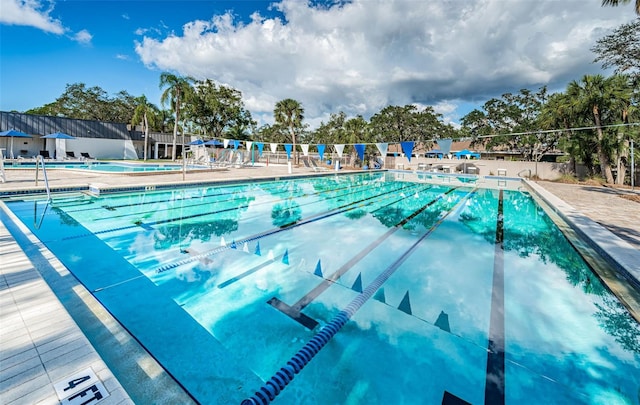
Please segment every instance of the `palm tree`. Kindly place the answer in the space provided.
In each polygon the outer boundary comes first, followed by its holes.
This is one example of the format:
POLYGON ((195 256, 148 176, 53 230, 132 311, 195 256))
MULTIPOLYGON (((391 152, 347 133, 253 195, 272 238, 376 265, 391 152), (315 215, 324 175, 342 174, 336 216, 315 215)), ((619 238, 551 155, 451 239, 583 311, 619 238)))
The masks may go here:
POLYGON ((155 123, 158 110, 156 106, 148 102, 147 97, 143 95, 135 99, 137 104, 132 120, 132 124, 135 125, 138 123, 142 122, 145 134, 143 158, 145 162, 147 159, 148 148, 149 128, 149 122, 155 123))
POLYGON ((605 139, 604 125, 623 115, 622 107, 626 104, 624 100, 630 97, 630 93, 625 88, 620 86, 620 80, 616 75, 606 79, 601 75, 585 75, 580 82, 572 81, 567 87, 567 95, 572 102, 572 106, 577 114, 584 114, 594 125, 597 136, 596 148, 602 174, 608 183, 614 183, 610 162, 611 139, 605 139))
MULTIPOLYGON (((368 124, 364 118, 360 114, 356 117, 348 120, 344 123, 344 129, 346 133, 347 137, 347 143, 351 144, 364 143, 368 142, 367 136, 368 128, 368 124)), ((351 160, 350 165, 353 166, 356 159, 356 152, 355 147, 353 147, 350 160, 351 160)), ((361 163, 363 165, 367 164, 365 157, 361 163)))
POLYGON ((172 160, 176 161, 176 144, 180 113, 181 106, 192 92, 192 88, 190 83, 194 82, 194 79, 187 77, 180 77, 170 73, 163 72, 160 77, 160 89, 166 88, 161 96, 161 103, 164 104, 168 101, 170 102, 171 109, 175 114, 173 137, 172 160))
POLYGON ((296 149, 296 134, 295 129, 302 127, 302 121, 304 118, 304 109, 298 101, 291 99, 285 99, 276 103, 274 111, 274 116, 276 124, 288 128, 293 143, 294 159, 294 164, 298 164, 298 161, 296 149))
MULTIPOLYGON (((602 6, 611 6, 616 7, 622 4, 627 4, 631 2, 631 0, 602 0, 602 6)), ((635 10, 638 15, 640 15, 640 0, 636 0, 635 3, 635 10)))

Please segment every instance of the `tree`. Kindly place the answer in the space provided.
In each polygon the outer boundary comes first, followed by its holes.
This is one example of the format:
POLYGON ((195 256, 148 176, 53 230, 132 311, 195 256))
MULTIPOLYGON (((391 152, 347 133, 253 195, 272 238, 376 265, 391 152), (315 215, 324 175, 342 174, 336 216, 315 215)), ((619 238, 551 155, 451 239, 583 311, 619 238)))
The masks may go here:
POLYGON ((445 125, 441 122, 442 116, 436 113, 430 105, 421 111, 414 105, 406 105, 404 106, 387 106, 373 116, 370 121, 370 129, 376 142, 394 142, 413 141, 417 142, 428 143, 432 140, 444 137, 452 134, 452 127, 445 125))
MULTIPOLYGON (((519 151, 529 160, 539 159, 542 155, 540 135, 537 131, 540 127, 538 116, 547 99, 547 88, 543 86, 536 92, 526 89, 521 89, 517 94, 505 93, 499 98, 493 98, 486 102, 483 107, 484 111, 474 110, 461 119, 464 130, 473 136, 473 144, 483 144, 489 149, 495 148, 519 151)), ((550 143, 546 149, 553 147, 556 143, 550 143)))
POLYGON ((94 120, 107 122, 130 123, 135 106, 135 98, 125 91, 120 91, 115 97, 111 98, 106 91, 97 86, 88 87, 83 83, 76 83, 72 84, 67 84, 64 93, 53 102, 41 107, 32 109, 27 111, 28 114, 38 114, 88 120, 94 120))
POLYGON ((384 108, 379 112, 372 116, 370 120, 371 129, 377 141, 398 142, 413 140, 418 136, 417 119, 416 121, 417 108, 412 105, 406 105, 404 106, 388 106, 384 108))
POLYGON ((233 88, 226 86, 218 86, 212 80, 208 80, 195 82, 193 96, 191 101, 185 110, 185 114, 189 116, 204 132, 218 138, 223 137, 225 131, 234 133, 234 139, 247 139, 246 130, 255 124, 249 111, 244 108, 241 92, 233 88))
POLYGON ((621 123, 625 111, 631 103, 632 93, 628 86, 628 82, 617 75, 605 79, 602 75, 585 75, 580 82, 572 81, 567 88, 567 95, 576 114, 581 115, 588 119, 595 129, 597 155, 602 175, 609 184, 614 182, 611 166, 612 156, 619 147, 615 143, 615 137, 604 126, 621 123))
POLYGON ((569 166, 572 172, 576 173, 576 162, 577 158, 584 162, 590 162, 589 156, 590 151, 594 149, 594 145, 589 145, 587 139, 578 135, 582 132, 573 131, 571 126, 586 126, 585 122, 579 122, 577 117, 571 107, 571 101, 565 93, 555 93, 550 95, 547 101, 543 106, 538 117, 539 128, 542 130, 538 140, 543 147, 564 145, 563 150, 569 154, 570 158, 569 166), (589 152, 584 155, 583 152, 589 152))
POLYGON ((340 111, 339 113, 332 113, 328 122, 322 122, 316 130, 312 132, 311 138, 313 142, 327 144, 337 144, 346 143, 345 127, 344 126, 347 119, 344 112, 340 111))
POLYGON ((132 125, 142 123, 145 134, 143 158, 145 162, 147 160, 148 146, 149 130, 150 124, 155 122, 159 112, 158 108, 147 100, 146 96, 143 96, 136 98, 137 105, 132 120, 132 125))
POLYGON ((195 80, 189 77, 181 77, 165 72, 163 72, 160 77, 160 89, 165 89, 161 97, 161 103, 164 104, 168 101, 170 102, 171 111, 175 114, 174 128, 173 133, 172 161, 176 161, 176 147, 178 127, 180 119, 180 111, 183 105, 192 92, 191 83, 195 80))
MULTIPOLYGON (((368 124, 364 118, 360 114, 354 118, 347 120, 344 124, 344 128, 347 138, 347 143, 352 144, 361 143, 365 143, 369 141, 369 128, 368 124)), ((356 151, 354 146, 351 155, 351 161, 350 165, 354 166, 356 158, 356 151)), ((366 164, 367 159, 365 157, 362 164, 366 164)))
POLYGON ((293 145, 294 160, 294 164, 298 164, 298 159, 296 147, 296 131, 302 131, 302 122, 304 118, 304 109, 298 101, 291 99, 285 99, 276 103, 274 111, 274 116, 276 124, 284 128, 287 128, 291 137, 293 145))
MULTIPOLYGON (((631 0, 602 0, 602 6, 612 6, 616 7, 622 4, 627 4, 631 2, 631 0)), ((640 0, 635 0, 635 8, 636 14, 640 15, 640 0)))
POLYGON ((640 18, 630 23, 621 25, 611 34, 597 40, 595 45, 591 50, 598 55, 593 62, 601 62, 604 69, 615 67, 615 73, 627 73, 637 77, 640 73, 640 18))
POLYGON ((283 143, 287 142, 288 135, 281 130, 278 125, 270 125, 266 124, 254 130, 250 138, 254 141, 266 143, 268 142, 279 143, 283 143))

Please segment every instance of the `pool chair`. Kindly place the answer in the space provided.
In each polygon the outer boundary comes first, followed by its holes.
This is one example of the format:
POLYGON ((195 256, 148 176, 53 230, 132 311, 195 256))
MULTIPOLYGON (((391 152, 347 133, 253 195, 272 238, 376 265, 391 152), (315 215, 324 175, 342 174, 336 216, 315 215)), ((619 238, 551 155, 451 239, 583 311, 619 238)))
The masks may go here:
POLYGON ((223 150, 220 154, 218 158, 214 160, 214 161, 211 165, 211 167, 221 168, 222 167, 226 167, 230 164, 233 153, 232 151, 227 150, 223 150))
POLYGON ((91 157, 89 153, 83 152, 81 152, 81 154, 82 158, 89 159, 96 159, 92 157, 91 157))
POLYGON ((306 168, 313 169, 315 171, 316 171, 315 168, 313 168, 309 162, 309 159, 306 157, 302 157, 301 159, 303 163, 306 168))
POLYGON ((66 158, 69 159, 75 159, 78 157, 76 157, 74 152, 72 151, 66 151, 66 158))
POLYGON ((235 168, 241 168, 246 167, 250 165, 250 161, 245 161, 244 157, 244 153, 240 151, 236 151, 236 157, 235 157, 230 165, 235 168))
POLYGON ((311 165, 315 172, 316 171, 328 171, 328 169, 326 167, 318 166, 317 162, 313 159, 309 159, 311 165))
POLYGON ((39 153, 42 157, 46 159, 50 159, 51 158, 49 154, 48 150, 41 150, 39 153))

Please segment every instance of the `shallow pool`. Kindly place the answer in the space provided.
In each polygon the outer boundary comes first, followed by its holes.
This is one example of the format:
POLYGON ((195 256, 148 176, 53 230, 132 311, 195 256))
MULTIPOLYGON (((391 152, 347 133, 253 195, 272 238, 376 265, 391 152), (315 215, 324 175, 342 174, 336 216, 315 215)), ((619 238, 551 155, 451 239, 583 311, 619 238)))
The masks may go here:
POLYGON ((448 184, 412 174, 386 172, 194 187, 160 191, 54 197, 53 202, 14 199, 5 203, 107 308, 200 403, 242 403, 321 404, 401 404, 482 403, 640 403, 640 327, 602 283, 534 199, 516 186, 496 189, 482 188, 470 183, 448 184))

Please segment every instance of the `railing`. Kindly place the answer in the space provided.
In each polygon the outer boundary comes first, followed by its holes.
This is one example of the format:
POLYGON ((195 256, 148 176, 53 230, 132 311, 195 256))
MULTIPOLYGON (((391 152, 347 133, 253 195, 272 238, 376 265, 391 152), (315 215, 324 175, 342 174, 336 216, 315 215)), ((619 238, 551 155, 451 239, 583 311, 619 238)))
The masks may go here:
POLYGON ((34 228, 36 229, 40 229, 46 214, 47 210, 48 209, 51 202, 50 200, 46 201, 46 204, 42 213, 39 217, 38 214, 38 201, 34 199, 34 228))
POLYGON ((43 175, 45 183, 45 188, 47 193, 48 201, 49 203, 51 200, 51 196, 49 184, 45 166, 44 159, 42 155, 37 155, 36 158, 35 182, 35 185, 38 186, 38 180, 39 166, 41 166, 42 167, 43 175))
POLYGON ((4 184, 6 181, 5 171, 4 164, 4 158, 1 151, 0 152, 0 178, 4 184))
POLYGON ((531 178, 531 174, 532 175, 531 169, 524 169, 517 173, 518 177, 522 177, 531 178), (528 175, 526 176, 521 175, 526 172, 528 172, 528 175))

